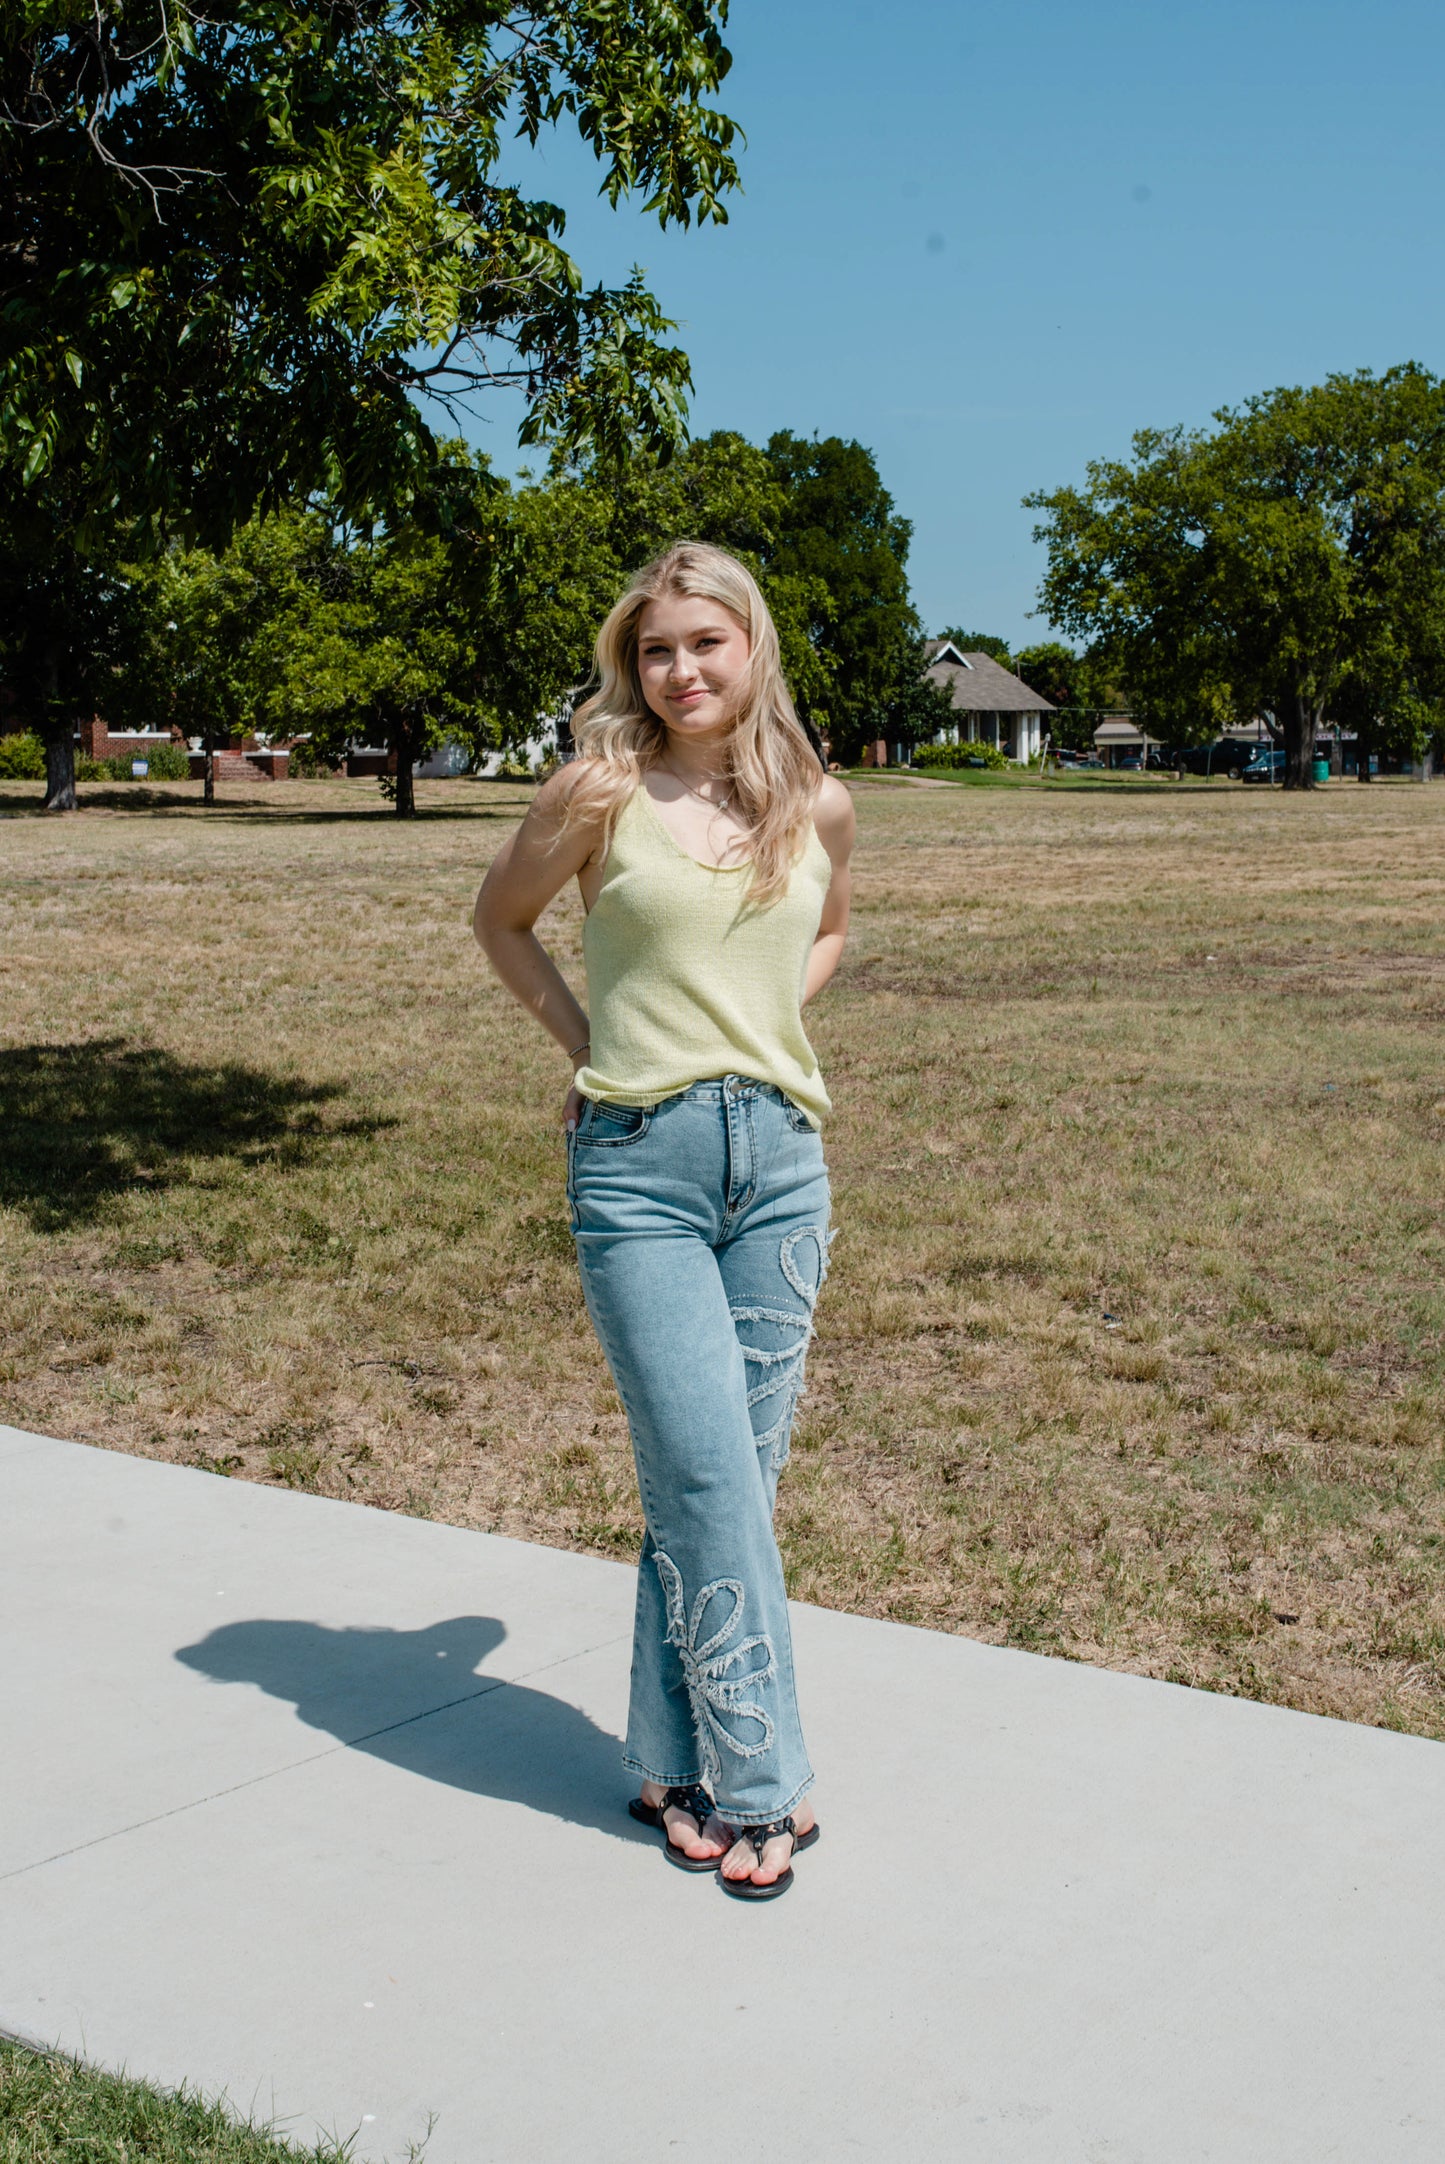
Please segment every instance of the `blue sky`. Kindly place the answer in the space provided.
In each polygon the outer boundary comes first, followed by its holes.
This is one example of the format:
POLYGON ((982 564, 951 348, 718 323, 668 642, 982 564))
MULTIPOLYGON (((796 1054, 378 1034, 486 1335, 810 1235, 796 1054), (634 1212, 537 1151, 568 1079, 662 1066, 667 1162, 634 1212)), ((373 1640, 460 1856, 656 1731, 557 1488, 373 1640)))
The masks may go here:
MULTIPOLYGON (((758 441, 779 427, 856 437, 873 449, 886 484, 914 528, 910 575, 928 629, 949 620, 1023 641, 1048 634, 1033 610, 1041 561, 1020 496, 1081 477, 1088 458, 1124 453, 1137 426, 1197 422, 1254 390, 1407 359, 1445 369, 1445 133, 1440 120, 1445 11, 1417 0, 1213 0, 1008 0, 1008 5, 939 5, 936 0, 735 0, 728 37, 735 59, 721 102, 749 135, 728 227, 674 234, 597 202, 595 166, 573 141, 548 143, 536 181, 569 209, 567 242, 590 282, 643 263, 694 364, 693 429, 733 428, 758 441)), ((515 464, 513 403, 498 401, 477 436, 504 468, 515 464)))

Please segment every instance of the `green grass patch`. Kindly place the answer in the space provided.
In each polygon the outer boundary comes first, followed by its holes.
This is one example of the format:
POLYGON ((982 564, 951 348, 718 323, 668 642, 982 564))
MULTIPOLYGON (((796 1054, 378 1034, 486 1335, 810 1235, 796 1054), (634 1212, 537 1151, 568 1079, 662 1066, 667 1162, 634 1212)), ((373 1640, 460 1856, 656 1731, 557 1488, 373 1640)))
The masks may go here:
POLYGON ((131 2077, 90 2070, 66 2055, 33 2050, 0 2037, 0 2164, 346 2164, 353 2153, 350 2141, 294 2145, 274 2127, 239 2118, 220 2102, 209 2102, 191 2090, 168 2091, 131 2077))

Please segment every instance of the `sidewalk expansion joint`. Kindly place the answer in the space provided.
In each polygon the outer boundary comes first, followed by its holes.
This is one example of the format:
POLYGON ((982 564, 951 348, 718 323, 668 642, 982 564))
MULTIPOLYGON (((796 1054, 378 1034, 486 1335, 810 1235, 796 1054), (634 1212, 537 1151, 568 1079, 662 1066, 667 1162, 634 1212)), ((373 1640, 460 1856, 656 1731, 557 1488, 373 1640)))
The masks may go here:
POLYGON ((65 1849, 0 1872, 0 1884, 41 1869, 89 1849, 120 1838, 317 1763, 325 1759, 507 1689, 512 1688, 630 1638, 630 1630, 579 1649, 513 1677, 479 1678, 480 1688, 438 1705, 352 1737, 342 1738, 326 1748, 77 1843, 65 1849))

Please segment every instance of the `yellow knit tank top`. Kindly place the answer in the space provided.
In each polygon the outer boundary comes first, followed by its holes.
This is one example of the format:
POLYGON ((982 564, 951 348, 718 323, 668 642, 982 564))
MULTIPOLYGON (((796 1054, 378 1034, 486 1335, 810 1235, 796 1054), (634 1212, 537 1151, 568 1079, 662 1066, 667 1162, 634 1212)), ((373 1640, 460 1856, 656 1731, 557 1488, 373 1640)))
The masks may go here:
POLYGON ((831 878, 831 861, 810 822, 806 847, 784 894, 766 908, 748 905, 751 865, 718 869, 697 861, 672 838, 644 787, 639 786, 617 820, 597 900, 586 919, 582 941, 589 988, 591 1056, 576 1078, 582 1094, 609 1103, 651 1105, 698 1082, 731 1073, 774 1085, 797 1103, 816 1128, 831 1104, 802 1024, 801 1001, 807 964, 831 878))

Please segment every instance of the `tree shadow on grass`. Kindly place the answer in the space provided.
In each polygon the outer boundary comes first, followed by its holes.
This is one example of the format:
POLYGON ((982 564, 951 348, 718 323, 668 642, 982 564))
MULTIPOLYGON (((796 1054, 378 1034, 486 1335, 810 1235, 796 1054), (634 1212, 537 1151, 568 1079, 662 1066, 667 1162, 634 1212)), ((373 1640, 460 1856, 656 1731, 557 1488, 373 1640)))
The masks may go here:
POLYGON ((223 796, 211 807, 192 795, 121 782, 112 790, 88 788, 80 799, 80 815, 52 814, 42 809, 42 793, 23 800, 0 792, 0 817, 31 817, 45 820, 83 815, 88 810, 128 813, 130 816, 171 817, 179 814, 214 825, 235 821, 273 826, 319 826, 324 824, 364 824, 398 827, 404 831, 419 824, 496 821, 518 822, 533 800, 533 792, 519 784, 516 803, 420 803, 410 820, 399 821, 392 806, 380 799, 374 802, 315 806, 271 805, 263 797, 227 801, 223 796))
POLYGON ((177 1661, 221 1683, 246 1683, 295 1706, 299 1719, 357 1749, 431 1781, 508 1801, 627 1840, 649 1840, 626 1814, 621 1742, 567 1702, 518 1682, 477 1674, 478 1667, 506 1638, 505 1624, 492 1617, 463 1614, 414 1630, 326 1626, 304 1620, 254 1619, 229 1623, 175 1653, 177 1661))
POLYGON ((392 808, 384 803, 378 805, 312 809, 293 807, 274 808, 262 802, 237 803, 211 810, 209 817, 272 825, 316 826, 326 824, 368 824, 403 833, 428 824, 503 821, 514 825, 523 817, 531 801, 531 796, 515 805, 419 805, 410 819, 398 820, 392 808))
POLYGON ((18 1209, 38 1231, 64 1231, 97 1220, 116 1196, 139 1187, 155 1192, 188 1179, 195 1159, 299 1166, 337 1138, 369 1137, 396 1122, 376 1116, 328 1117, 326 1108, 345 1094, 346 1084, 275 1075, 234 1062, 207 1066, 189 1063, 160 1047, 131 1045, 121 1037, 84 1042, 0 1048, 0 1205, 18 1209))

